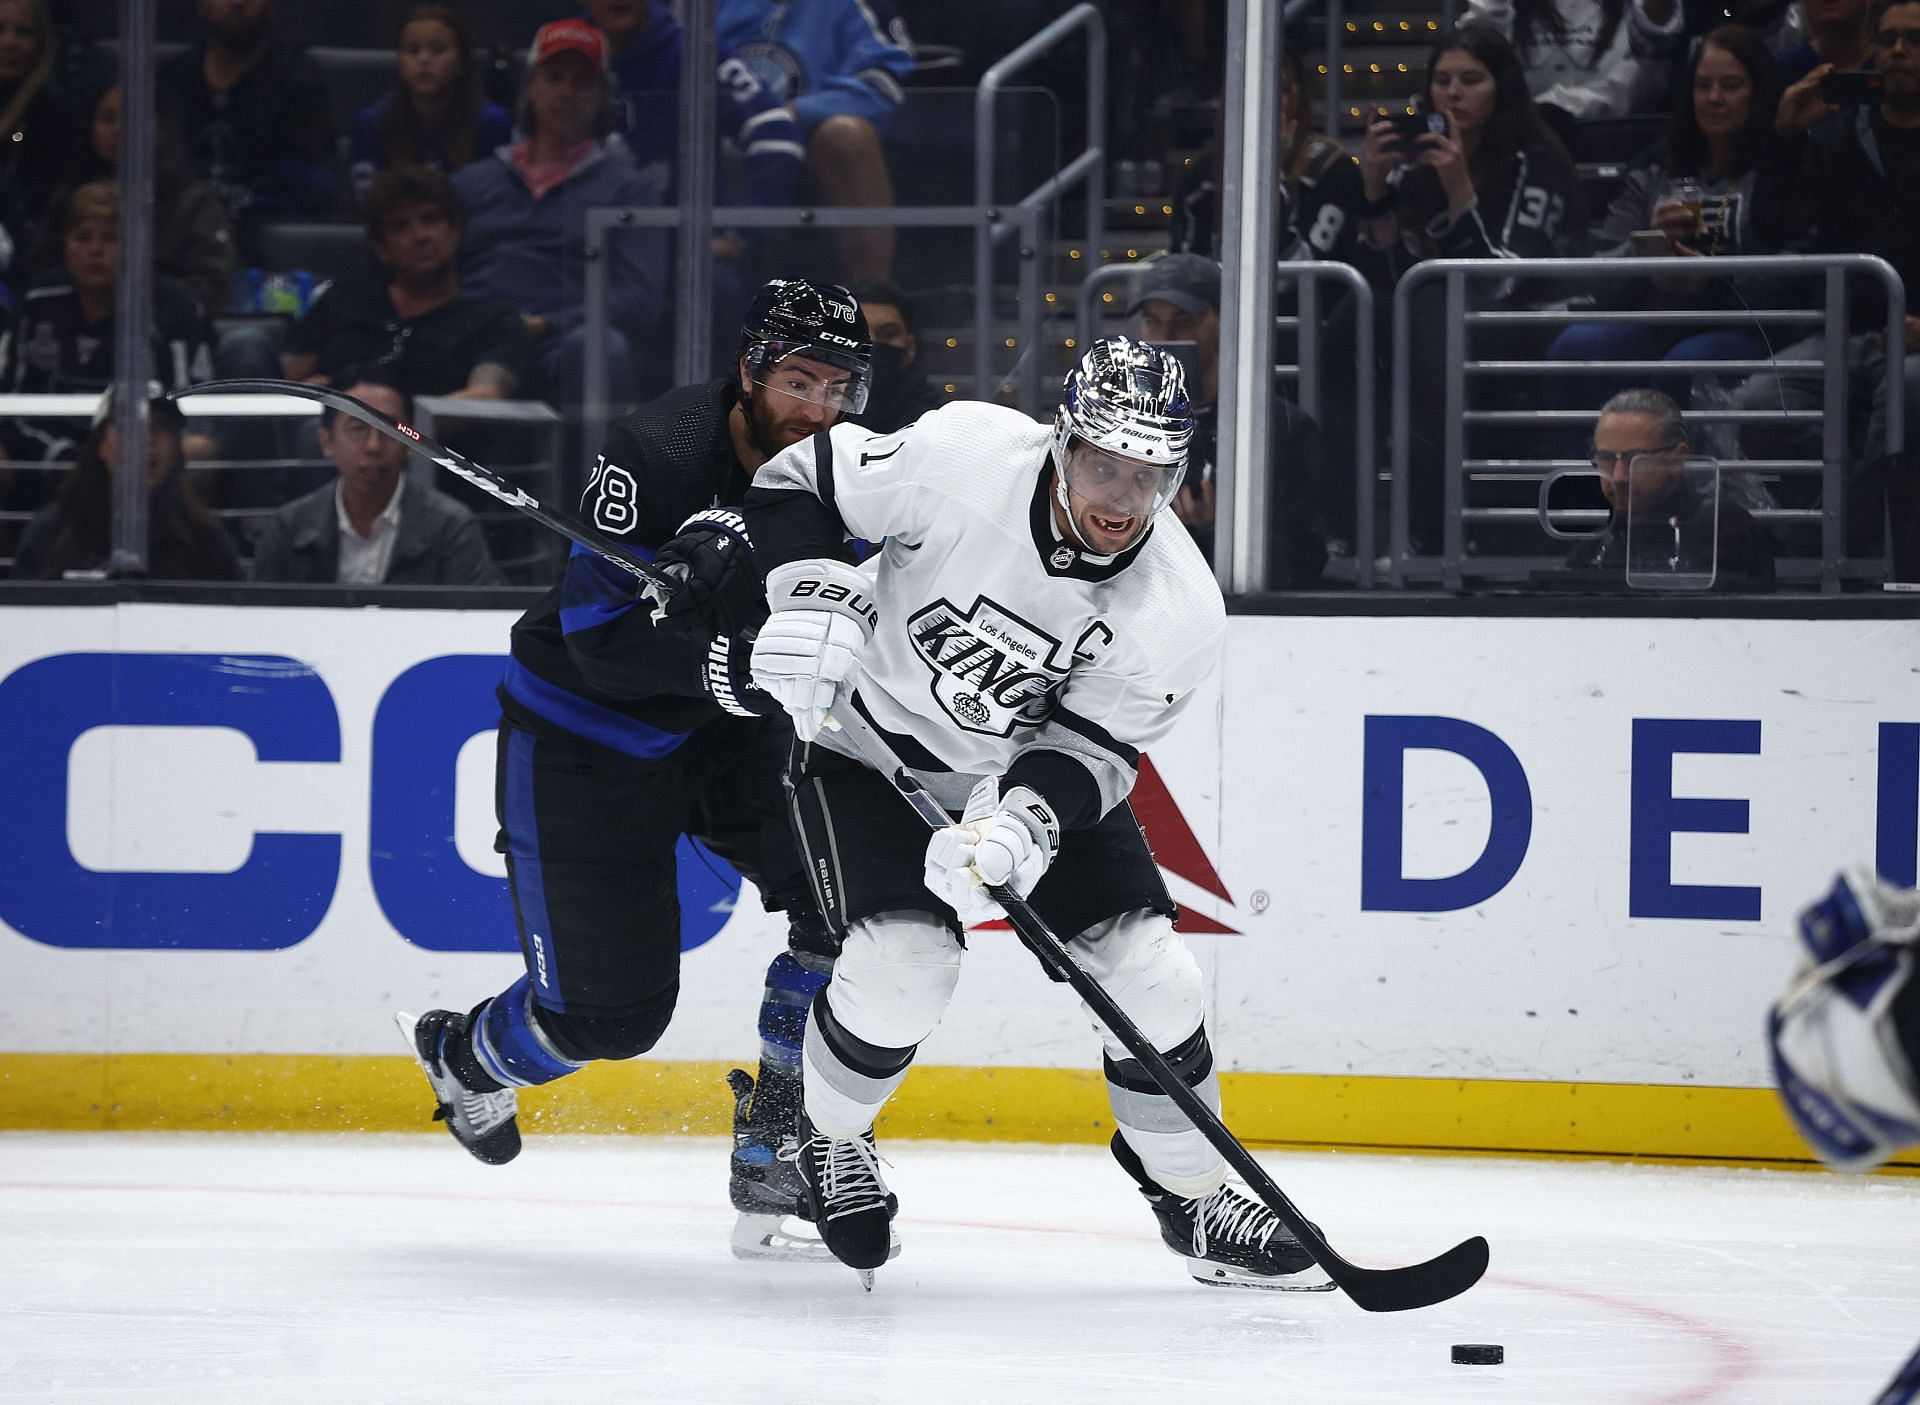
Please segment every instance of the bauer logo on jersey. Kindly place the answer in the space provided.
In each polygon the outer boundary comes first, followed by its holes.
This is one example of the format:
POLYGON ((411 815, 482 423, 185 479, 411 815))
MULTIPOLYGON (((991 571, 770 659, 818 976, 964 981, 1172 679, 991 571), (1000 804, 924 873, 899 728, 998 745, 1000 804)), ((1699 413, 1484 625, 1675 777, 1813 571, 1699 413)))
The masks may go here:
POLYGON ((1000 737, 1011 736, 1016 726, 1040 726, 1052 712, 1056 693, 1071 665, 1060 642, 990 600, 981 597, 965 610, 942 598, 915 614, 907 623, 911 644, 932 670, 932 693, 944 709, 964 730, 1000 737))

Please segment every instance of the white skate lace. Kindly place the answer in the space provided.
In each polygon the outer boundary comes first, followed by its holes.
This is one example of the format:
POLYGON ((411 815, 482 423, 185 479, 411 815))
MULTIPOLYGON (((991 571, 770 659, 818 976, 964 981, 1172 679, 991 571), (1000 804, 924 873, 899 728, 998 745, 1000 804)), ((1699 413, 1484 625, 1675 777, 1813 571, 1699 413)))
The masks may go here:
POLYGON ((1207 1251, 1209 1219, 1216 1238, 1251 1248, 1264 1247, 1281 1227, 1278 1218, 1271 1209, 1257 1201, 1241 1196, 1232 1186, 1224 1186, 1202 1199, 1188 1201, 1194 1220, 1194 1243, 1196 1256, 1204 1257, 1207 1251))
POLYGON ((832 1219, 885 1205, 886 1188, 880 1174, 877 1154, 864 1138, 839 1139, 823 1137, 818 1138, 826 1145, 822 1166, 822 1197, 828 1207, 827 1218, 832 1219))
POLYGON ((517 1110, 515 1096, 511 1088, 492 1092, 476 1092, 464 1089, 460 1097, 462 1119, 475 1136, 483 1136, 512 1118, 517 1110))

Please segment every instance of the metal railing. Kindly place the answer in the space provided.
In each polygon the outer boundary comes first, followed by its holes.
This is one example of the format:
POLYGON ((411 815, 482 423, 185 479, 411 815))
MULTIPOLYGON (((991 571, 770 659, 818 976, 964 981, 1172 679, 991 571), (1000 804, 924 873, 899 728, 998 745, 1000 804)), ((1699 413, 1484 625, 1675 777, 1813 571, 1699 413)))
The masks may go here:
POLYGON ((1466 395, 1468 379, 1517 376, 1724 375, 1751 371, 1818 370, 1823 378, 1822 409, 1709 409, 1684 411, 1688 422, 1820 424, 1821 458, 1741 461, 1732 468, 1821 478, 1820 508, 1762 510, 1760 520, 1818 522, 1821 535, 1820 585, 1835 592, 1844 577, 1877 575, 1882 563, 1848 561, 1844 541, 1847 455, 1848 275, 1877 278, 1887 295, 1887 450, 1897 451, 1904 445, 1903 381, 1905 290, 1897 271, 1877 256, 1838 254, 1716 257, 1711 276, 1728 280, 1824 274, 1821 309, 1768 307, 1742 310, 1469 309, 1469 284, 1542 277, 1562 286, 1681 276, 1697 278, 1704 273, 1698 258, 1428 260, 1408 271, 1395 288, 1392 315, 1392 502, 1390 579, 1397 588, 1416 575, 1457 590, 1468 572, 1479 578, 1519 577, 1546 563, 1535 558, 1467 557, 1466 524, 1531 516, 1528 509, 1468 508, 1465 499, 1470 475, 1489 474, 1539 478, 1571 465, 1559 458, 1469 459, 1465 450, 1467 429, 1475 425, 1575 425, 1594 421, 1598 409, 1469 409, 1466 395), (1469 331, 1476 326, 1562 327, 1597 322, 1674 326, 1816 326, 1823 332, 1819 362, 1610 360, 1606 361, 1474 360, 1469 331), (1443 539, 1439 555, 1415 555, 1410 544, 1412 299, 1423 287, 1444 280, 1443 539))
MULTIPOLYGON (((1320 344, 1325 332, 1318 289, 1322 281, 1343 285, 1355 299, 1355 385, 1353 467, 1356 513, 1353 552, 1355 583, 1365 589, 1375 585, 1375 502, 1377 467, 1373 456, 1375 324, 1373 291, 1363 275, 1346 263, 1314 260, 1289 260, 1276 263, 1275 280, 1295 285, 1296 312, 1275 316, 1274 327, 1296 331, 1296 357, 1292 363, 1275 360, 1275 382, 1297 381, 1297 404, 1318 422, 1324 416, 1320 344)), ((1101 296, 1119 285, 1136 283, 1152 266, 1151 260, 1142 263, 1104 266, 1092 272, 1079 289, 1076 304, 1076 339, 1083 346, 1097 334, 1101 296)), ((1243 508, 1263 523, 1271 515, 1266 502, 1267 484, 1251 474, 1239 486, 1243 508)), ((1263 560, 1249 569, 1265 574, 1263 560)), ((1216 472, 1228 472, 1228 465, 1216 464, 1216 472)))
MULTIPOLYGON (((712 212, 717 227, 756 228, 836 228, 845 227, 958 228, 976 230, 983 239, 1002 227, 1019 234, 1018 319, 1020 343, 1029 349, 1038 343, 1042 314, 1040 238, 1044 210, 1024 203, 1007 209, 986 205, 855 207, 715 207, 712 212)), ((676 227, 681 215, 671 207, 598 207, 586 216, 584 418, 589 442, 598 444, 604 436, 610 403, 605 346, 609 328, 606 241, 621 231, 676 227)), ((1017 405, 1031 413, 1038 411, 1042 394, 1041 358, 1027 355, 1022 361, 1013 384, 1017 405)), ((975 341, 985 344, 992 330, 991 286, 985 299, 976 300, 975 341)), ((705 325, 707 310, 676 309, 680 321, 691 316, 705 325)), ((975 384, 975 394, 986 399, 992 374, 975 384)))
MULTIPOLYGON (((434 435, 437 422, 479 423, 526 428, 536 433, 542 446, 529 462, 489 464, 507 475, 528 479, 542 500, 552 500, 559 486, 561 415, 552 407, 540 401, 482 400, 442 396, 419 396, 414 398, 414 421, 423 432, 434 435)), ((197 393, 189 389, 174 398, 183 415, 193 420, 312 420, 321 414, 319 402, 295 395, 197 393)), ((70 421, 85 427, 97 410, 101 397, 99 392, 0 393, 0 418, 70 421)), ((334 468, 330 459, 297 453, 232 459, 196 459, 184 464, 185 471, 200 478, 219 473, 296 472, 334 468)), ((494 554, 495 564, 508 574, 518 570, 537 577, 561 555, 559 541, 544 534, 531 537, 525 554, 494 554)), ((209 508, 217 519, 238 530, 273 513, 285 504, 209 508)), ((489 501, 473 509, 477 520, 518 533, 526 519, 489 501)), ((73 459, 8 462, 8 471, 58 477, 73 467, 73 459)), ((428 460, 416 453, 409 460, 408 475, 431 486, 441 487, 428 460)), ((0 523, 26 524, 34 511, 0 511, 0 523)))
MULTIPOLYGON (((981 77, 975 100, 975 205, 982 214, 976 225, 974 269, 974 383, 978 395, 993 381, 991 339, 994 251, 1013 228, 1034 231, 1022 237, 1037 251, 1041 215, 1078 184, 1086 187, 1088 258, 1096 258, 1103 234, 1106 143, 1107 39, 1105 18, 1095 4, 1081 3, 1071 9, 993 64, 981 77), (1014 204, 1017 214, 1009 218, 995 207, 995 158, 994 123, 998 94, 1012 76, 1082 30, 1087 40, 1087 143, 1085 151, 1014 204), (1032 216, 1031 224, 1022 223, 1021 216, 1032 216)), ((1036 341, 1023 335, 1025 353, 1017 373, 1037 380, 1040 369, 1036 341)), ((1023 255, 1021 313, 1027 313, 1024 275, 1033 258, 1023 255)))

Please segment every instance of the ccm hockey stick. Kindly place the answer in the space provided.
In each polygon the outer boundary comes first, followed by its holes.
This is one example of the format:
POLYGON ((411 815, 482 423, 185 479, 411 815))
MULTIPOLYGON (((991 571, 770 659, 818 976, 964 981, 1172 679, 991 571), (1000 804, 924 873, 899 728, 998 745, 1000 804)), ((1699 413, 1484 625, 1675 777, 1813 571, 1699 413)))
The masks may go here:
MULTIPOLYGON (((1274 1213, 1340 1289, 1364 1310, 1375 1312, 1403 1311, 1437 1304, 1463 1293, 1481 1279, 1490 1261, 1486 1239, 1476 1235, 1429 1261, 1399 1268, 1380 1269, 1357 1266, 1340 1255, 1304 1216, 1212 1110, 1185 1082, 1092 976, 1084 970, 1030 904, 1008 886, 994 886, 987 891, 1005 910, 1012 928, 1053 979, 1069 985, 1274 1213)), ((906 769, 875 755, 871 745, 844 728, 840 734, 864 752, 870 764, 883 771, 931 829, 944 828, 954 822, 906 769)))
POLYGON ((350 416, 400 442, 497 499, 566 538, 594 552, 634 577, 641 592, 653 602, 656 618, 680 583, 673 575, 637 557, 595 527, 544 503, 500 474, 427 437, 419 431, 349 395, 329 387, 276 379, 261 378, 214 381, 189 387, 180 397, 220 394, 276 394, 306 398, 350 416))

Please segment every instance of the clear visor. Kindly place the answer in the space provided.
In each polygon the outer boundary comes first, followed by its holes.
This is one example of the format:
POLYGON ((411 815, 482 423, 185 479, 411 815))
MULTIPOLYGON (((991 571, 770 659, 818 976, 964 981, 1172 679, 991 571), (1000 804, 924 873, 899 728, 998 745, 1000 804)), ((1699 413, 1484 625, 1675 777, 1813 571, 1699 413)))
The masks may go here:
POLYGON ((867 407, 871 377, 870 367, 856 357, 811 345, 801 347, 769 342, 764 360, 752 376, 754 383, 773 392, 833 410, 842 416, 858 414, 867 407))
POLYGON ((1103 516, 1149 518, 1171 501, 1184 477, 1185 465, 1151 463, 1102 450, 1084 441, 1076 440, 1066 452, 1065 480, 1069 495, 1082 501, 1103 516))

